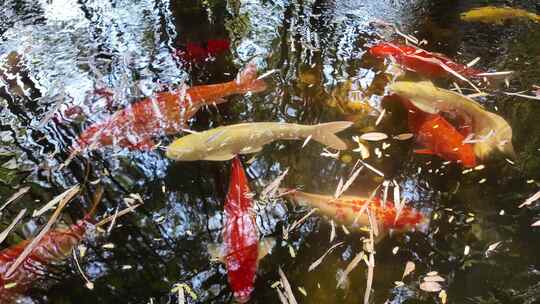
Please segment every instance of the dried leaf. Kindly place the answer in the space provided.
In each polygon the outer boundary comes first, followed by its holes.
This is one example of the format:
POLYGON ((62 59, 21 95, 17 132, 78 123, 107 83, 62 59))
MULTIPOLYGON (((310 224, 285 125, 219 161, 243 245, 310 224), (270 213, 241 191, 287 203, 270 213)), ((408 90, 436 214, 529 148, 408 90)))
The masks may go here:
POLYGON ((534 195, 530 197, 523 203, 519 206, 519 208, 523 208, 521 207, 529 205, 531 204, 537 200, 540 199, 540 191, 534 194, 534 195))
POLYGON ((28 186, 20 189, 15 193, 12 195, 10 197, 0 208, 0 211, 2 211, 6 206, 15 201, 21 197, 25 194, 30 190, 30 187, 28 186))
POLYGON ((261 198, 264 199, 268 197, 274 197, 278 190, 281 183, 288 172, 288 167, 284 172, 271 182, 262 190, 261 194, 261 198))
POLYGON ((118 213, 108 217, 102 220, 95 225, 97 227, 99 227, 113 221, 113 219, 120 217, 132 211, 142 205, 141 203, 134 205, 124 209, 118 212, 118 213))
POLYGON ((278 269, 278 270, 281 280, 281 285, 282 285, 285 292, 286 298, 287 296, 288 303, 293 304, 297 304, 297 302, 292 291, 290 284, 280 266, 278 269))
POLYGON ((336 288, 338 288, 343 284, 346 282, 347 278, 350 273, 359 263, 363 259, 365 255, 363 251, 361 251, 361 252, 357 254, 342 273, 337 283, 336 288))
MULTIPOLYGON (((363 166, 362 166, 353 173, 350 178, 346 181, 344 185, 340 188, 336 189, 335 198, 337 198, 343 194, 352 184, 359 174, 363 168, 363 166), (339 193, 337 190, 339 189, 339 193)), ((342 181, 340 178, 340 182, 342 181)))
POLYGON ((369 133, 365 133, 360 136, 360 139, 368 141, 379 141, 384 140, 388 138, 388 135, 384 133, 378 132, 371 132, 369 133))
POLYGON ((402 276, 402 279, 409 275, 411 273, 415 270, 415 263, 411 261, 408 261, 405 266, 405 268, 404 272, 402 276))
POLYGON ((0 233, 0 244, 4 241, 7 236, 24 215, 26 213, 27 209, 22 209, 15 218, 5 230, 0 233))
POLYGON ((337 247, 343 244, 343 242, 339 242, 330 247, 323 255, 309 266, 308 271, 309 272, 310 272, 320 265, 326 256, 337 247))
POLYGON ((375 126, 379 125, 385 115, 386 111, 386 109, 383 109, 380 113, 375 123, 375 126))
POLYGON ((67 190, 54 198, 37 211, 33 211, 32 217, 36 217, 41 215, 47 211, 54 208, 54 206, 64 199, 66 197, 71 197, 75 195, 79 190, 79 186, 77 185, 76 185, 67 190))

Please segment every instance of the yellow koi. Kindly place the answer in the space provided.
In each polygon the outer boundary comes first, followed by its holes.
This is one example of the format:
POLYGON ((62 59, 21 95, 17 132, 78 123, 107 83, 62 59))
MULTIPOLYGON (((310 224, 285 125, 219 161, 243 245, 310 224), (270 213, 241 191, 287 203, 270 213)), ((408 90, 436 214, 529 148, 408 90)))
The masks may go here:
POLYGON ((527 18, 535 22, 540 22, 540 16, 526 10, 507 7, 486 6, 484 7, 476 8, 461 14, 461 20, 469 22, 477 22, 490 23, 501 24, 507 20, 521 18, 527 18))

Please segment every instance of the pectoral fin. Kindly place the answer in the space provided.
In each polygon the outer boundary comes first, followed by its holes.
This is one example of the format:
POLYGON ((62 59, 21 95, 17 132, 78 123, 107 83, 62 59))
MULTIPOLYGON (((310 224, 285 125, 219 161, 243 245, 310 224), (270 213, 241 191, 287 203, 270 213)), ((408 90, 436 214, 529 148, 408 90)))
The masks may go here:
POLYGON ((258 260, 260 260, 266 256, 266 255, 270 254, 272 250, 276 243, 276 242, 275 238, 271 237, 267 238, 263 238, 259 243, 258 254, 258 260))
POLYGON ((229 153, 215 153, 206 156, 201 160, 214 161, 226 161, 234 158, 235 154, 229 153))
POLYGON ((435 154, 432 150, 425 148, 423 149, 416 149, 413 151, 415 154, 430 155, 435 155, 435 154))

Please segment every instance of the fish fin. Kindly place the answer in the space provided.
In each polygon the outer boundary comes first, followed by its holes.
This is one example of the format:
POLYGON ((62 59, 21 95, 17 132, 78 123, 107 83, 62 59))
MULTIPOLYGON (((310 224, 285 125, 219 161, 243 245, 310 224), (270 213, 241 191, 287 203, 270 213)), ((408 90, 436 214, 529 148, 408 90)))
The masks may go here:
POLYGON ((333 122, 325 123, 314 126, 316 128, 312 135, 314 140, 320 143, 335 149, 339 150, 343 150, 347 149, 347 144, 341 139, 334 134, 350 127, 354 123, 347 121, 337 121, 333 122))
POLYGON ((237 76, 235 81, 239 88, 240 92, 246 93, 249 92, 261 92, 267 89, 267 85, 265 81, 261 79, 257 79, 257 68, 255 63, 251 62, 246 65, 246 66, 243 70, 239 72, 237 76))
POLYGON ((261 151, 262 151, 263 147, 261 146, 257 147, 253 147, 249 146, 248 147, 244 147, 239 153, 240 154, 248 154, 257 153, 261 151))
POLYGON ((413 151, 415 154, 430 155, 435 155, 435 153, 431 150, 427 148, 423 148, 425 149, 416 149, 413 151))
POLYGON ((226 262, 225 261, 225 256, 223 248, 223 246, 215 243, 212 243, 207 245, 207 250, 211 260, 214 261, 218 261, 222 263, 226 262))
POLYGON ((264 238, 259 242, 258 253, 258 260, 262 259, 267 255, 271 253, 276 244, 276 239, 272 237, 267 237, 269 238, 264 238))
POLYGON ((226 161, 231 159, 234 158, 235 154, 229 154, 226 153, 222 154, 212 154, 202 158, 202 160, 213 161, 226 161))

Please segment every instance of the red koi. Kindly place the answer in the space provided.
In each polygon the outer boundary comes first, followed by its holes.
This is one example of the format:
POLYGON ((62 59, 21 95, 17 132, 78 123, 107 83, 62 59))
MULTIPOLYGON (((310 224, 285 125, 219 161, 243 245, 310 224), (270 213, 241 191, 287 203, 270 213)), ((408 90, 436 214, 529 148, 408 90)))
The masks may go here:
POLYGON ((93 149, 113 145, 134 149, 151 150, 155 145, 153 138, 167 134, 175 134, 180 132, 190 118, 203 106, 208 104, 225 102, 224 97, 236 94, 251 92, 260 92, 266 89, 266 83, 261 79, 257 79, 257 73, 255 64, 248 64, 244 70, 239 73, 236 80, 219 84, 197 86, 189 88, 183 92, 179 91, 162 92, 157 94, 154 98, 147 98, 139 101, 116 113, 104 122, 95 123, 89 127, 79 136, 74 152, 93 149))
POLYGON ((423 112, 415 107, 410 101, 393 94, 392 98, 398 98, 407 110, 408 120, 408 125, 411 132, 415 134, 417 142, 424 146, 425 149, 415 150, 415 153, 436 155, 446 160, 457 162, 468 168, 476 166, 476 154, 475 156, 473 145, 468 143, 463 143, 466 137, 471 131, 470 126, 464 125, 460 128, 461 132, 459 131, 442 116, 438 114, 431 114, 423 112))
POLYGON ((407 69, 429 77, 440 77, 447 76, 450 72, 443 67, 445 66, 461 75, 466 76, 473 77, 483 72, 455 62, 442 54, 430 52, 410 45, 405 45, 394 43, 381 43, 374 46, 369 49, 370 54, 378 58, 392 58, 399 64, 407 69))
POLYGON ((191 42, 186 43, 185 50, 178 50, 177 55, 183 60, 187 62, 201 62, 210 57, 214 57, 226 52, 230 49, 230 44, 229 40, 223 39, 211 39, 206 42, 206 47, 201 44, 197 43, 191 42))
POLYGON ((17 244, 0 251, 0 303, 9 303, 16 300, 17 297, 31 287, 34 282, 44 276, 47 270, 47 267, 53 263, 61 261, 67 258, 84 237, 87 229, 91 225, 89 215, 83 219, 65 229, 57 229, 48 231, 26 258, 8 278, 7 271, 32 240, 25 240, 17 244))
POLYGON ((228 279, 235 298, 238 302, 243 303, 248 301, 254 289, 254 283, 258 266, 259 252, 259 236, 256 222, 251 210, 253 202, 250 196, 250 191, 246 175, 240 160, 236 157, 232 163, 231 175, 228 194, 225 201, 224 208, 227 219, 223 233, 223 238, 225 245, 225 262, 227 269, 228 279))

